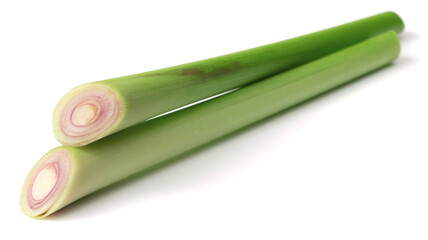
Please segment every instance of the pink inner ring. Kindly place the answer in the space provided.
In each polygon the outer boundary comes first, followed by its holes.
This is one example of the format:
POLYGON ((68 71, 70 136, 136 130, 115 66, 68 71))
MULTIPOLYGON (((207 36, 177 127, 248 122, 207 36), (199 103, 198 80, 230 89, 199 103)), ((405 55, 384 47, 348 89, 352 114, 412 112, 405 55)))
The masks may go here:
POLYGON ((39 167, 37 171, 35 173, 29 185, 27 197, 27 201, 30 208, 32 209, 36 209, 44 205, 55 193, 58 189, 64 177, 64 174, 62 170, 59 162, 50 162, 39 167), (49 166, 54 167, 57 178, 55 184, 48 194, 43 198, 38 200, 34 199, 32 193, 34 182, 42 169, 49 166))
POLYGON ((60 122, 59 127, 63 135, 69 138, 72 144, 74 140, 80 142, 82 137, 86 141, 90 141, 97 138, 99 134, 101 134, 112 126, 118 120, 120 109, 120 102, 111 90, 103 88, 88 88, 76 94, 70 99, 67 102, 65 106, 61 110, 59 122, 60 122), (78 107, 83 105, 90 105, 96 108, 96 111, 95 115, 87 125, 81 125, 73 123, 73 114, 78 107))

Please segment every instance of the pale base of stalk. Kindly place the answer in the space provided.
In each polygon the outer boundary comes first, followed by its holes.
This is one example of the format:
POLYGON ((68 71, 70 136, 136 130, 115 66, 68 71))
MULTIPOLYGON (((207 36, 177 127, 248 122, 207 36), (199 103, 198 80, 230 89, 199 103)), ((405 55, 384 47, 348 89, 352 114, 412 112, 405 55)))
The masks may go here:
POLYGON ((22 189, 20 200, 20 204, 22 209, 25 214, 33 218, 42 217, 56 211, 55 208, 67 195, 64 191, 70 178, 72 168, 71 159, 69 152, 63 149, 58 150, 54 150, 46 154, 33 168, 28 175, 22 189))
POLYGON ((64 96, 55 108, 53 116, 53 124, 55 137, 64 145, 81 146, 99 139, 111 133, 119 123, 124 111, 120 97, 114 90, 109 87, 99 84, 85 84, 74 89, 64 96))

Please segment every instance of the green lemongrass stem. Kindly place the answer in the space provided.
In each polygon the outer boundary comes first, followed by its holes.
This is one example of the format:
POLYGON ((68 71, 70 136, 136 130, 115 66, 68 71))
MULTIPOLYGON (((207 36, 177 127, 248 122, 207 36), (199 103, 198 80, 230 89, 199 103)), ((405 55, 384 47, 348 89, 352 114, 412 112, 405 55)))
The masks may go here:
POLYGON ((326 55, 381 33, 391 30, 401 32, 405 26, 399 16, 391 12, 381 14, 296 38, 252 49, 210 59, 154 71, 91 83, 82 85, 72 90, 63 97, 54 111, 53 120, 54 133, 58 141, 65 145, 78 146, 84 145, 158 115, 200 100, 271 76, 326 55))
POLYGON ((37 218, 45 217, 82 197, 136 173, 167 161, 204 145, 306 100, 323 93, 392 62, 399 54, 399 41, 396 34, 390 31, 337 52, 283 73, 245 87, 233 92, 188 108, 139 124, 83 147, 62 146, 54 149, 45 155, 34 167, 29 174, 24 184, 21 197, 21 207, 27 215, 37 218))

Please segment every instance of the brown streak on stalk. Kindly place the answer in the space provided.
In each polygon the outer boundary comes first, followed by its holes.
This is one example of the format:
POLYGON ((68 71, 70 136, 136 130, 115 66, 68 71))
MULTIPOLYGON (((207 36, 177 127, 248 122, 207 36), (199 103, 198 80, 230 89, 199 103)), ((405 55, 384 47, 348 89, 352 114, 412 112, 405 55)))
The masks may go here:
POLYGON ((189 68, 187 69, 183 69, 181 70, 181 74, 179 75, 188 76, 202 76, 206 75, 206 71, 203 70, 198 68, 189 68))
POLYGON ((200 68, 192 68, 176 69, 168 71, 156 72, 145 74, 144 73, 144 77, 152 77, 169 76, 174 75, 192 77, 217 77, 221 75, 225 75, 240 69, 242 68, 242 66, 240 62, 234 61, 236 62, 232 62, 230 66, 225 66, 215 67, 210 71, 205 70, 200 68))

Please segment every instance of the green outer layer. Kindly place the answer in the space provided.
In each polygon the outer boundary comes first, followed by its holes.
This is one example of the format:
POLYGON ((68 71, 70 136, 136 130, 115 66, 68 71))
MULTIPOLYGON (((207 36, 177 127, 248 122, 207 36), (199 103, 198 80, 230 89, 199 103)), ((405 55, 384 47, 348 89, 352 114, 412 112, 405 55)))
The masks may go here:
MULTIPOLYGON (((255 81, 263 79, 308 62, 384 32, 392 30, 398 33, 403 30, 404 25, 400 17, 391 11, 380 14, 318 32, 252 49, 205 60, 149 72, 96 82, 111 88, 121 98, 123 111, 119 118, 119 122, 99 136, 98 139, 136 124, 155 116, 197 101, 244 85, 255 81)), ((85 145, 89 142, 84 141, 80 144, 72 144, 65 139, 61 130, 55 130, 55 134, 58 141, 65 145, 85 145)), ((58 119, 54 119, 54 129, 58 129, 58 119)))
POLYGON ((388 64, 398 56, 400 50, 399 41, 396 34, 390 31, 289 71, 248 86, 236 91, 206 102, 146 122, 135 126, 83 147, 60 147, 53 150, 66 150, 72 155, 72 171, 64 192, 52 208, 43 217, 48 215, 82 197, 131 175, 195 149, 206 144, 306 100, 325 92, 388 64))

